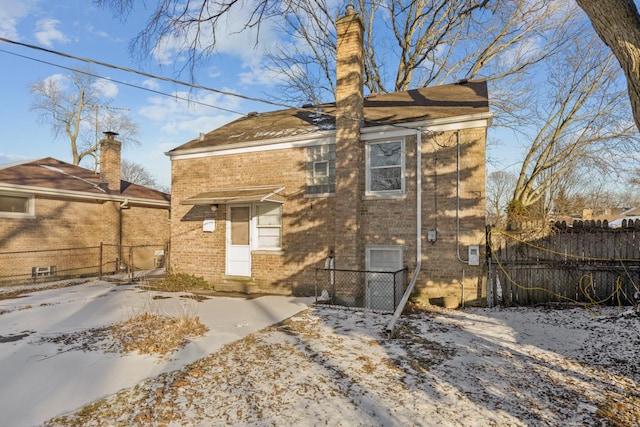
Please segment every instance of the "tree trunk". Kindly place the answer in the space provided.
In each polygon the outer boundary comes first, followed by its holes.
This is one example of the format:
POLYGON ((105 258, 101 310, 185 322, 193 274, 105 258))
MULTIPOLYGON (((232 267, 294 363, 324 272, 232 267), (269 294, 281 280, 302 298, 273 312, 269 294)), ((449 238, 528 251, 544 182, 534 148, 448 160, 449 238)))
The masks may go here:
POLYGON ((595 30, 603 41, 611 48, 623 69, 627 80, 629 96, 636 125, 640 130, 640 16, 633 0, 576 0, 577 4, 583 9, 588 16, 595 30))

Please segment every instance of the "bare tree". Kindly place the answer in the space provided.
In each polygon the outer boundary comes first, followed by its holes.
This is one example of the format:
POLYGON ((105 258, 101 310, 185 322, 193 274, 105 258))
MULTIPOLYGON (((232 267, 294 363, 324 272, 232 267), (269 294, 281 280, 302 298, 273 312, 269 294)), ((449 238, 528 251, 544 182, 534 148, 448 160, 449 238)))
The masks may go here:
MULTIPOLYGON (((410 18, 398 27, 395 13, 390 14, 391 24, 403 54, 401 58, 408 67, 399 67, 396 82, 396 90, 402 90, 402 81, 411 84, 412 64, 416 67, 426 63, 426 68, 441 74, 443 66, 427 54, 428 50, 412 36, 434 25, 451 33, 448 37, 454 40, 457 30, 463 28, 462 22, 474 9, 487 14, 499 14, 502 10, 511 8, 515 12, 516 24, 513 28, 504 27, 505 32, 494 26, 493 32, 505 40, 522 41, 518 33, 528 34, 522 30, 522 19, 538 16, 552 4, 564 3, 551 1, 533 2, 527 1, 507 2, 483 0, 433 2, 421 1, 390 2, 390 8, 410 18), (461 5, 459 16, 447 15, 447 4, 461 5), (520 6, 535 8, 534 13, 529 13, 520 6), (423 9, 425 4, 435 7, 423 9), (415 55, 411 54, 415 46, 415 55)), ((216 44, 216 33, 213 29, 247 5, 239 0, 202 0, 194 1, 164 0, 158 2, 147 23, 132 44, 132 50, 144 57, 156 47, 171 38, 181 44, 181 51, 189 56, 186 65, 193 72, 196 63, 213 52, 216 44)), ((640 130, 640 69, 637 65, 640 61, 640 15, 633 0, 576 0, 577 4, 584 10, 601 39, 612 49, 624 71, 636 125, 640 130)), ((293 22, 313 23, 313 19, 298 19, 297 12, 301 10, 317 10, 320 21, 326 23, 327 7, 323 0, 257 0, 251 4, 251 10, 244 22, 244 28, 259 28, 262 21, 274 17, 293 17, 293 22)), ((488 60, 495 60, 495 48, 512 50, 516 45, 496 39, 495 43, 487 45, 481 56, 475 55, 474 67, 467 69, 469 77, 475 76, 488 60)), ((133 0, 93 0, 96 4, 112 8, 115 15, 125 18, 134 5, 133 0)), ((383 77, 376 63, 367 60, 367 85, 375 88, 383 77)), ((307 71, 309 63, 301 60, 301 67, 289 70, 290 76, 295 76, 293 87, 309 88, 299 83, 300 75, 307 71)), ((359 0, 361 11, 367 11, 367 4, 373 10, 382 7, 383 3, 359 0)), ((334 74, 323 71, 312 74, 308 80, 321 87, 317 79, 334 74)), ((366 23, 372 24, 375 13, 363 13, 366 23)), ((370 50, 376 46, 370 34, 366 50, 370 50)), ((313 29, 309 34, 310 39, 320 39, 313 29)), ((484 24, 480 19, 474 29, 483 28, 484 24)), ((466 33, 466 38, 478 35, 471 31, 466 33)), ((317 93, 312 93, 309 99, 317 98, 317 93)), ((380 56, 382 62, 386 61, 386 56, 380 56)), ((444 49, 445 58, 450 49, 444 49)), ((319 57, 325 56, 321 48, 319 57)), ((332 40, 326 36, 321 40, 332 40)), ((518 42, 520 48, 526 44, 518 42)), ((441 37, 442 31, 435 38, 441 37)))
POLYGON ((121 166, 121 179, 136 184, 152 188, 156 188, 158 185, 156 180, 150 172, 142 165, 129 160, 123 159, 121 166))
POLYGON ((98 129, 118 132, 123 142, 138 142, 135 138, 139 131, 136 124, 120 111, 109 111, 110 99, 103 96, 97 84, 97 78, 93 76, 89 69, 75 71, 69 75, 59 75, 38 81, 31 85, 31 91, 33 98, 31 109, 38 112, 41 121, 50 125, 56 137, 62 133, 68 138, 72 155, 72 164, 78 165, 84 158, 91 157, 97 160, 98 129))
MULTIPOLYGON (((558 53, 574 34, 569 30, 574 14, 571 6, 556 0, 533 2, 522 0, 505 3, 498 7, 490 7, 487 1, 442 0, 398 1, 384 3, 359 0, 358 10, 365 24, 365 85, 371 93, 402 91, 463 78, 472 79, 482 77, 495 81, 515 75, 521 76, 525 70, 558 53)), ((330 9, 325 1, 295 0, 297 6, 280 21, 280 29, 292 42, 278 48, 270 53, 271 68, 277 75, 286 76, 279 88, 284 101, 300 100, 300 93, 313 102, 334 98, 335 33, 333 23, 339 11, 330 9)))
POLYGON ((503 228, 506 222, 507 208, 512 196, 517 176, 511 172, 503 171, 494 171, 487 176, 486 191, 487 217, 488 223, 498 228, 503 228))
POLYGON ((572 49, 551 66, 548 73, 548 84, 552 91, 543 93, 528 114, 529 121, 522 115, 522 125, 538 130, 523 161, 516 184, 511 205, 511 214, 517 214, 540 202, 544 202, 546 209, 550 208, 552 200, 549 196, 565 175, 570 174, 578 167, 589 166, 594 170, 610 171, 622 166, 626 153, 638 151, 638 136, 635 126, 626 114, 628 106, 617 78, 619 75, 613 55, 602 51, 593 40, 584 44, 581 39, 576 39, 572 49))
POLYGON ((617 58, 626 76, 628 91, 636 126, 640 130, 640 69, 638 65, 640 61, 640 15, 634 0, 576 0, 577 4, 581 7, 588 16, 595 30, 606 45, 610 47, 617 58))

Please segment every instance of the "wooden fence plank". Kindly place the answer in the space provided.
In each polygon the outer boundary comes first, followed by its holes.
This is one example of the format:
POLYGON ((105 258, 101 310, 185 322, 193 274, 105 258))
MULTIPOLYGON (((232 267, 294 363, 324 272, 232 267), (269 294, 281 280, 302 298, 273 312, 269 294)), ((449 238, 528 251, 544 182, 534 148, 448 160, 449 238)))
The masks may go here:
POLYGON ((637 225, 610 230, 605 224, 592 222, 575 224, 571 227, 557 228, 547 235, 534 240, 525 241, 511 234, 492 231, 487 240, 492 245, 488 255, 493 255, 493 281, 496 287, 493 298, 495 304, 512 305, 528 305, 555 302, 566 302, 583 303, 598 302, 609 305, 625 304, 637 304, 635 295, 640 279, 640 220, 637 225), (497 287, 501 288, 502 302, 498 296, 497 287))

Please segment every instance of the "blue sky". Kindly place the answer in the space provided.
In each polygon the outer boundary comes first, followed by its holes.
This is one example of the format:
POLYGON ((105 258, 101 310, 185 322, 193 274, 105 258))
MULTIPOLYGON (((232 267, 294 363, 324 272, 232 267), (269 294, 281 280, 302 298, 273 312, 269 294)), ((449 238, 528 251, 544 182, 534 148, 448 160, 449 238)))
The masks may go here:
MULTIPOLYGON (((0 37, 103 62, 185 81, 189 79, 188 73, 176 77, 176 67, 183 65, 169 42, 164 50, 152 52, 144 63, 136 63, 130 58, 128 47, 131 40, 143 26, 149 13, 141 4, 125 22, 113 17, 110 11, 96 7, 89 0, 0 0, 0 37)), ((140 127, 139 146, 124 146, 123 158, 142 164, 164 185, 170 185, 170 162, 165 152, 240 116, 226 111, 182 101, 114 82, 114 80, 167 93, 194 97, 200 102, 245 114, 251 111, 267 111, 276 107, 206 91, 193 91, 188 95, 189 88, 134 74, 93 65, 93 72, 110 80, 103 80, 102 87, 105 95, 113 98, 112 107, 129 109, 129 115, 140 127)), ((0 164, 52 156, 71 163, 71 154, 68 141, 63 135, 55 139, 49 126, 38 122, 38 113, 30 111, 33 98, 29 90, 30 83, 68 73, 68 70, 17 56, 21 55, 71 68, 85 67, 84 63, 0 41, 0 88, 0 164)), ((260 29, 260 46, 255 45, 255 34, 248 32, 237 34, 230 22, 229 35, 222 36, 218 51, 198 72, 196 84, 265 99, 273 78, 262 67, 260 52, 261 46, 274 42, 276 36, 269 24, 260 29)))
MULTIPOLYGON (((129 43, 144 26, 151 11, 144 9, 144 2, 136 2, 136 8, 125 21, 113 16, 109 10, 95 7, 92 0, 0 0, 0 37, 68 54, 184 81, 189 80, 189 73, 175 74, 185 63, 175 50, 175 40, 168 40, 163 49, 150 52, 144 62, 136 62, 129 56, 129 43)), ((123 158, 143 165, 165 188, 170 186, 170 160, 164 153, 196 137, 241 116, 224 110, 245 114, 252 111, 267 111, 280 108, 275 106, 202 90, 189 91, 187 87, 92 64, 92 72, 106 78, 101 85, 104 95, 113 99, 112 107, 128 109, 130 118, 140 127, 140 145, 124 145, 123 158), (219 109, 183 101, 132 87, 128 85, 191 98, 219 109)), ((28 57, 70 68, 86 67, 86 63, 0 41, 0 164, 47 157, 53 157, 68 162, 72 160, 68 139, 63 134, 56 138, 49 125, 38 122, 38 112, 30 111, 33 99, 28 87, 34 82, 71 73, 66 69, 24 58, 28 57)), ((195 84, 267 100, 277 78, 265 68, 261 51, 276 43, 281 36, 269 21, 260 26, 259 45, 253 30, 238 31, 245 20, 241 11, 235 11, 232 20, 224 20, 227 26, 217 34, 217 52, 197 70, 195 84)), ((506 167, 514 164, 513 158, 521 157, 520 148, 512 134, 504 134, 499 150, 490 146, 488 157, 506 167)), ((494 136, 502 133, 492 129, 494 136)), ((81 163, 86 167, 92 167, 90 163, 81 163)), ((495 167, 491 161, 487 167, 495 167)))

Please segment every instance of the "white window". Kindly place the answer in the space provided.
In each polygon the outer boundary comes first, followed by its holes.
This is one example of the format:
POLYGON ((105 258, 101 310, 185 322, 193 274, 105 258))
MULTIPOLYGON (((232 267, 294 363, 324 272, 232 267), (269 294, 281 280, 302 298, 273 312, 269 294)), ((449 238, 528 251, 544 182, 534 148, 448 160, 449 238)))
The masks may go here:
POLYGON ((34 217, 34 197, 26 195, 4 194, 0 194, 0 217, 34 217))
POLYGON ((332 144, 307 147, 307 179, 306 194, 310 195, 327 194, 335 193, 335 145, 332 144))
POLYGON ((256 249, 277 250, 281 249, 282 245, 282 205, 278 203, 266 203, 261 203, 255 204, 255 223, 257 239, 256 244, 256 249))
POLYGON ((398 246, 374 246, 366 248, 366 266, 367 270, 376 271, 388 271, 393 272, 402 269, 403 260, 402 259, 403 254, 402 247, 398 246))
POLYGON ((366 178, 367 190, 367 194, 387 195, 397 195, 404 194, 405 189, 404 166, 404 141, 398 140, 399 141, 377 142, 368 144, 366 154, 367 173, 366 178))

